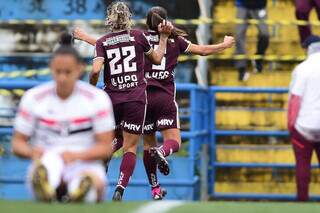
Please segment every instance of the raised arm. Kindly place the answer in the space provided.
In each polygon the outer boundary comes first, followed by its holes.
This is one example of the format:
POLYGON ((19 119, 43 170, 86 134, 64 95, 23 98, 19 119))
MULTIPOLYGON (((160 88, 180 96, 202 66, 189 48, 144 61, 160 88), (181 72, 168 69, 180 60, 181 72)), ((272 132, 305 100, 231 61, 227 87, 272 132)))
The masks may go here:
POLYGON ((88 34, 83 30, 80 28, 78 27, 73 30, 73 35, 75 39, 81 40, 85 42, 94 46, 96 43, 97 39, 93 37, 88 34))
POLYGON ((235 41, 235 39, 231 36, 225 36, 223 42, 217 44, 207 45, 203 45, 191 44, 188 50, 188 52, 192 53, 193 54, 205 56, 220 52, 228 48, 230 48, 234 45, 235 41))
POLYGON ((168 37, 169 37, 173 29, 173 25, 168 21, 163 21, 163 22, 159 24, 158 29, 160 36, 159 45, 157 49, 151 51, 151 53, 147 55, 148 59, 154 64, 158 65, 161 64, 161 61, 165 53, 165 51, 167 44, 168 37))

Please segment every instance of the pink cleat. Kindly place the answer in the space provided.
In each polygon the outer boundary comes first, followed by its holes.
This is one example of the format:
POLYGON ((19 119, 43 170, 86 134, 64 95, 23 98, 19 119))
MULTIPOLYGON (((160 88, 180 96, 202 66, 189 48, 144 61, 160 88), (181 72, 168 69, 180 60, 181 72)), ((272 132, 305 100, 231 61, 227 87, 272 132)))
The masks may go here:
POLYGON ((157 187, 152 188, 152 196, 154 200, 161 200, 166 196, 167 192, 164 188, 162 188, 159 186, 157 187))

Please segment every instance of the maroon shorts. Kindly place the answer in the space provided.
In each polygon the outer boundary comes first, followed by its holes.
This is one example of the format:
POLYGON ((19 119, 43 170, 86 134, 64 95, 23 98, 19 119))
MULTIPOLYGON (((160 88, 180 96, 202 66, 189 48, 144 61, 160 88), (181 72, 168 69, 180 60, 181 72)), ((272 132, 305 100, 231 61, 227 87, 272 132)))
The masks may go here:
POLYGON ((146 104, 141 102, 129 102, 125 103, 122 103, 114 105, 113 105, 115 121, 116 123, 116 129, 117 131, 122 130, 132 134, 139 134, 139 135, 143 133, 143 128, 145 119, 146 111, 146 104))
POLYGON ((147 92, 147 98, 148 102, 147 107, 147 112, 144 129, 144 134, 151 134, 157 131, 168 129, 172 129, 176 128, 180 129, 180 123, 178 115, 178 106, 173 96, 165 92, 154 87, 148 87, 147 92))

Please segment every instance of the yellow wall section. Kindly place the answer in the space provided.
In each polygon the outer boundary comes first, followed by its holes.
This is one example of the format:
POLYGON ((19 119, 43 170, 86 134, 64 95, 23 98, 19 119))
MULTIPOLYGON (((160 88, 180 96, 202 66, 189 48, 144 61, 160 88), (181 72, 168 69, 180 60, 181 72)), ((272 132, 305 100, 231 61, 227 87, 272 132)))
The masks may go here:
MULTIPOLYGON (((219 128, 228 129, 263 129, 267 130, 272 129, 286 129, 286 113, 288 94, 278 95, 252 94, 218 94, 217 98, 217 102, 220 107, 216 115, 216 123, 219 128), (279 112, 247 111, 240 107, 261 107, 283 109, 279 112), (222 107, 231 107, 239 107, 226 110, 222 107)), ((217 182, 215 186, 217 192, 270 193, 295 193, 296 189, 295 183, 294 170, 285 170, 259 169, 254 171, 244 168, 237 169, 231 168, 229 169, 217 169, 217 182)), ((223 63, 211 63, 211 84, 223 86, 277 87, 288 87, 291 79, 291 73, 298 62, 279 62, 265 63, 265 68, 263 73, 256 74, 251 72, 252 68, 249 62, 248 70, 252 74, 247 82, 238 82, 238 74, 234 66, 230 66, 230 62, 223 63)), ((273 149, 264 149, 259 145, 241 145, 233 148, 227 145, 217 146, 217 160, 220 162, 255 162, 278 163, 294 163, 294 158, 292 149, 289 141, 285 138, 284 142, 288 145, 275 145, 273 149)), ((283 56, 288 55, 300 56, 305 54, 305 50, 301 48, 300 43, 297 26, 293 25, 281 25, 277 24, 269 27, 270 37, 270 44, 266 54, 283 56)), ((295 20, 294 0, 268 0, 268 16, 270 20, 281 21, 291 21, 295 20)), ((236 8, 234 4, 235 0, 217 0, 217 5, 214 10, 214 19, 221 20, 235 20, 236 8)), ((235 35, 235 24, 227 23, 225 24, 213 24, 213 32, 214 42, 220 42, 226 34, 235 35)), ((247 53, 250 55, 256 53, 257 31, 256 26, 249 26, 247 33, 247 53)), ((320 170, 313 170, 310 187, 311 194, 320 194, 320 186, 315 182, 320 182, 320 170)), ((217 140, 219 144, 252 144, 251 138, 240 139, 238 138, 229 137, 217 140)), ((227 55, 233 55, 236 49, 232 48, 220 54, 227 55)), ((313 26, 312 29, 315 34, 320 34, 320 26, 313 26)), ((316 21, 317 17, 314 9, 311 14, 311 20, 316 21)), ((314 153, 312 162, 317 163, 314 153)))

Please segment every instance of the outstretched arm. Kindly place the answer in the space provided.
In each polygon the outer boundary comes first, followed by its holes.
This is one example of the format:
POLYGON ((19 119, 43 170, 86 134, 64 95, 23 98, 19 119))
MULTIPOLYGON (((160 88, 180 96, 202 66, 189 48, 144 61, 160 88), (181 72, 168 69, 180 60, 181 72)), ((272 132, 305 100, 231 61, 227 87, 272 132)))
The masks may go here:
POLYGON ((78 27, 73 30, 73 35, 75 39, 81 40, 94 46, 97 40, 97 39, 93 37, 88 34, 83 30, 80 28, 78 27))
POLYGON ((210 45, 203 45, 191 44, 188 50, 189 52, 193 54, 205 56, 220 52, 228 48, 230 48, 234 45, 235 41, 235 39, 231 36, 225 36, 224 39, 225 40, 221 43, 210 45))

